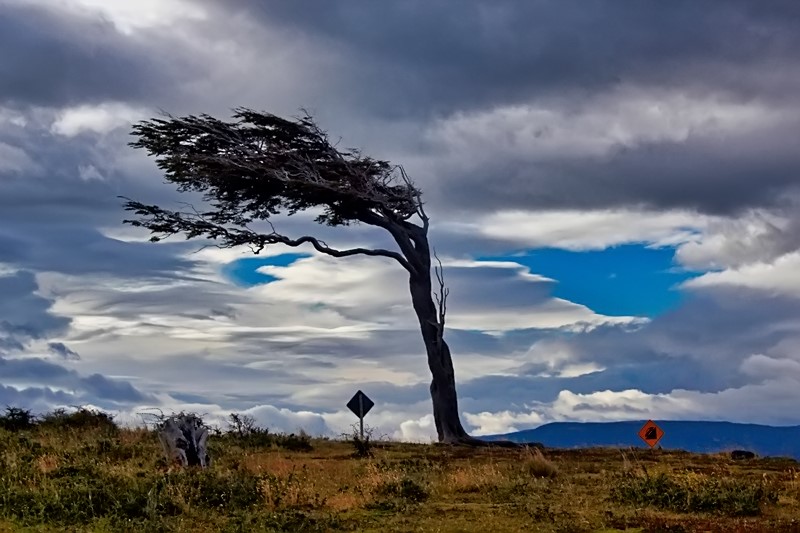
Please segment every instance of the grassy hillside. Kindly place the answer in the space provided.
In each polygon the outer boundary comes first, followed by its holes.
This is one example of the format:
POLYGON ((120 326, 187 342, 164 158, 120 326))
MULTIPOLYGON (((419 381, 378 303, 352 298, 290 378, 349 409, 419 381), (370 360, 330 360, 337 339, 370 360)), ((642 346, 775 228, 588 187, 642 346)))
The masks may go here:
POLYGON ((680 452, 602 449, 577 450, 479 449, 381 442, 372 446, 373 457, 356 459, 352 442, 319 440, 257 432, 250 435, 224 434, 211 437, 212 467, 205 471, 167 466, 153 431, 119 429, 106 417, 60 413, 34 425, 6 423, 0 431, 0 531, 368 531, 501 532, 508 531, 579 532, 606 531, 800 531, 800 463, 786 459, 760 459, 735 463, 723 455, 698 455, 680 452))

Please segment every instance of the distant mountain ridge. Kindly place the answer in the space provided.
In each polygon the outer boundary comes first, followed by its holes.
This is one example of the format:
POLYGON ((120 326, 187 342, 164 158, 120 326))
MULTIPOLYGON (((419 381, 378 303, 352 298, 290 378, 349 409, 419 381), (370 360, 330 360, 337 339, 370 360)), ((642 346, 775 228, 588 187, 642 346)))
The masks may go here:
MULTIPOLYGON (((701 453, 710 453, 738 449, 752 451, 761 456, 777 456, 790 457, 800 460, 800 426, 776 426, 708 421, 667 421, 653 420, 665 432, 658 445, 665 449, 677 449, 701 453)), ((484 436, 483 440, 510 440, 516 442, 538 442, 547 447, 565 448, 588 447, 648 447, 638 436, 638 432, 647 420, 616 422, 556 422, 543 425, 534 429, 524 430, 502 435, 484 436)))

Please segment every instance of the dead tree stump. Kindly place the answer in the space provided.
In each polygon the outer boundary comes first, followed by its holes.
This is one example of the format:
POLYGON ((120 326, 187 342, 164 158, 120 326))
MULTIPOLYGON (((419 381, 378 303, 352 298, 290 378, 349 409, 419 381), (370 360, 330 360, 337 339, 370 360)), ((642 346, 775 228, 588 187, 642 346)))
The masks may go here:
POLYGON ((157 426, 158 435, 168 464, 178 463, 182 466, 197 466, 204 468, 210 466, 210 459, 207 449, 207 441, 209 434, 208 428, 199 417, 193 414, 181 414, 165 418, 157 426))

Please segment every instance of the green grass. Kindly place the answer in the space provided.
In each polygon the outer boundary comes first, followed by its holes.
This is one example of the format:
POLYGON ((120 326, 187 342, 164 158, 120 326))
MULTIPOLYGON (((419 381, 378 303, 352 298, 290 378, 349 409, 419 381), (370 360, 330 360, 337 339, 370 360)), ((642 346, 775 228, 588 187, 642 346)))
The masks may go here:
POLYGON ((0 531, 198 531, 375 531, 436 531, 440 532, 497 531, 587 532, 724 531, 780 532, 800 530, 800 464, 789 459, 760 459, 736 463, 721 455, 696 455, 683 452, 641 451, 629 461, 614 449, 565 450, 483 449, 373 441, 370 457, 358 458, 352 443, 273 434, 263 430, 233 432, 210 437, 209 443, 213 462, 209 470, 179 468, 165 463, 154 432, 117 428, 112 421, 86 413, 63 413, 26 423, 18 411, 13 413, 14 419, 0 430, 0 531))

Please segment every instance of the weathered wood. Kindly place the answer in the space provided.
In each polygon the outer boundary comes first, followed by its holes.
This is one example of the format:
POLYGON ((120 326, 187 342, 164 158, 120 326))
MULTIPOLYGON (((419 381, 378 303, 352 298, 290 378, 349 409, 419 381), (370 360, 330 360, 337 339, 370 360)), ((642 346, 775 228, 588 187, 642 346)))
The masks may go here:
POLYGON ((210 458, 207 450, 208 428, 197 415, 183 413, 165 418, 157 427, 158 436, 168 463, 177 463, 184 467, 197 466, 204 468, 210 466, 210 458))

